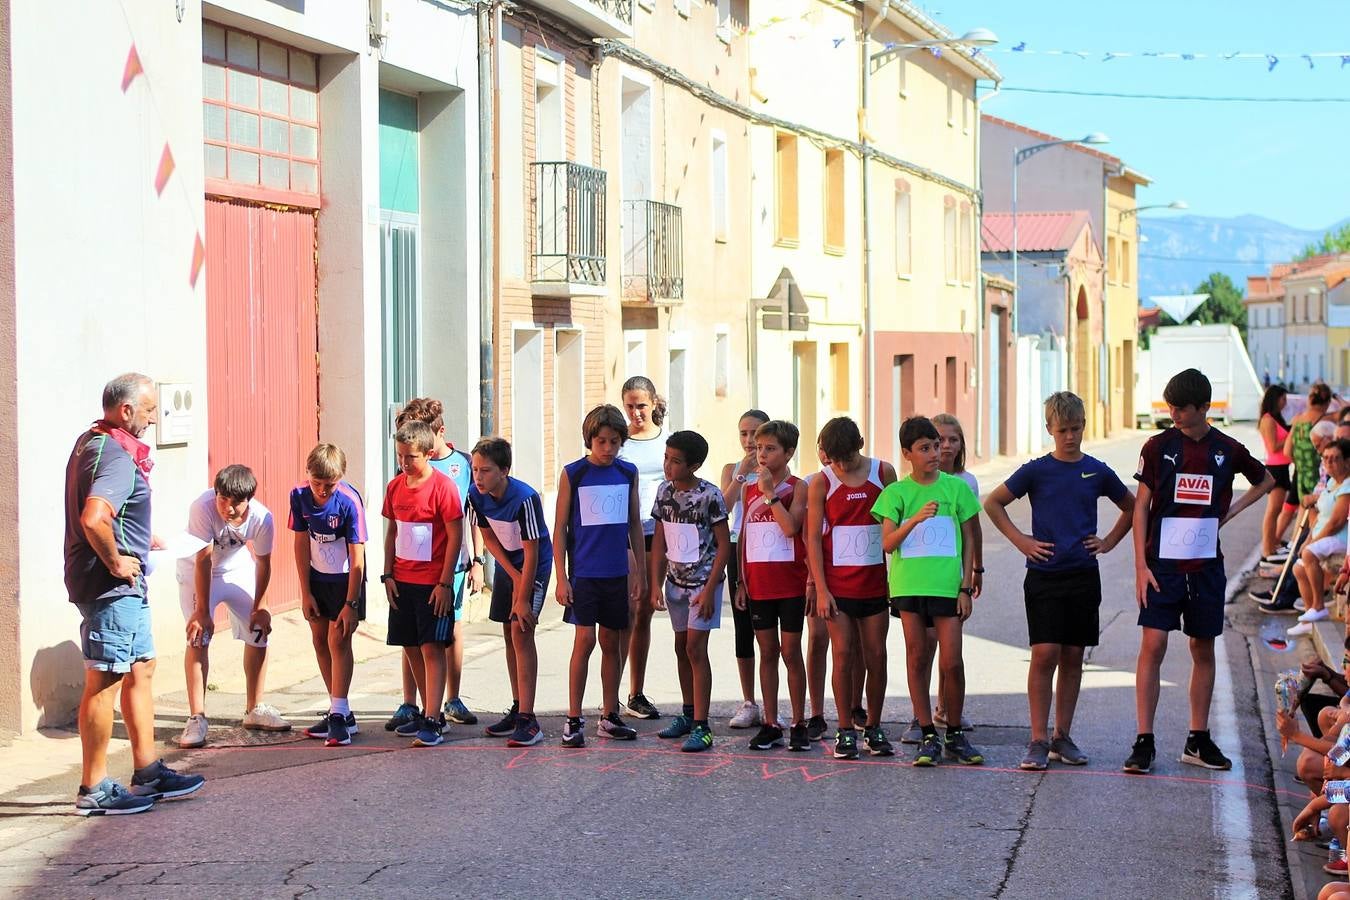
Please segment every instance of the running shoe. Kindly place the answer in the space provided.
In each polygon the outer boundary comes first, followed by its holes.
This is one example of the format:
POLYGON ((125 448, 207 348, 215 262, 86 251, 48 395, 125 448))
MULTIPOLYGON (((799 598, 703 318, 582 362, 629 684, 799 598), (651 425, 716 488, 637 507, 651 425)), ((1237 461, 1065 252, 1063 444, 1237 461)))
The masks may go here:
POLYGON ((91 788, 80 786, 78 790, 75 805, 76 814, 82 816, 127 815, 145 812, 153 808, 154 800, 148 796, 139 796, 130 792, 119 783, 110 778, 106 778, 91 788))
POLYGON ((806 725, 800 722, 790 726, 788 747, 789 751, 798 752, 805 752, 811 750, 811 743, 806 725))
POLYGON ((429 747, 438 745, 444 741, 443 732, 446 726, 446 722, 443 716, 438 716, 434 718, 428 716, 422 718, 422 727, 417 733, 413 742, 413 746, 429 747))
POLYGON ((624 707, 625 713, 631 717, 645 719, 657 719, 662 717, 658 710, 644 694, 637 694, 630 697, 624 707))
POLYGON ((1332 876, 1344 879, 1350 869, 1345 858, 1339 858, 1341 859, 1331 860, 1324 864, 1323 871, 1332 876))
POLYGON ((332 747, 337 746, 348 746, 351 742, 350 733, 346 725, 345 717, 338 713, 330 713, 328 719, 328 728, 324 746, 332 747))
POLYGON ((955 759, 963 765, 981 765, 984 761, 984 757, 969 741, 964 732, 959 729, 948 729, 944 742, 944 751, 947 756, 955 759))
POLYGON ((276 708, 270 705, 260 703, 244 715, 242 724, 245 729, 272 732, 286 732, 291 730, 292 726, 279 712, 276 708))
POLYGON ((205 745, 209 727, 209 722, 205 714, 196 714, 188 716, 183 730, 178 740, 178 746, 183 749, 199 748, 205 745))
POLYGON ((858 745, 858 733, 856 729, 843 729, 836 731, 835 743, 833 753, 834 759, 856 760, 859 754, 858 745))
POLYGON ((414 737, 422 730, 425 720, 425 718, 419 710, 413 718, 399 726, 395 730, 395 734, 402 737, 414 737))
POLYGON ((1088 763, 1089 759, 1068 735, 1060 735, 1052 738, 1049 754, 1049 758, 1073 766, 1081 766, 1088 763))
POLYGON ((1139 736, 1134 743, 1131 753, 1123 765, 1122 770, 1127 773, 1136 774, 1147 774, 1151 771, 1156 754, 1154 742, 1151 737, 1139 736))
POLYGON ((657 733, 660 738, 671 739, 680 738, 690 734, 692 729, 692 719, 683 714, 679 714, 672 718, 666 727, 657 733))
POLYGON ((681 747, 681 751, 686 753, 699 752, 710 749, 713 744, 713 736, 709 727, 705 725, 697 725, 692 728, 681 747))
POLYGON ((875 756, 894 756, 894 748, 879 726, 864 729, 864 743, 870 755, 875 756))
POLYGON ((415 721, 420 716, 420 709, 413 703, 402 703, 384 726, 386 731, 396 731, 399 727, 415 721))
POLYGON ((561 743, 564 748, 580 748, 585 746, 584 730, 585 719, 577 717, 570 717, 565 721, 561 743))
POLYGON ((741 706, 729 721, 728 726, 734 729, 746 729, 760 725, 763 721, 759 708, 755 702, 751 700, 743 701, 741 706))
POLYGON ((942 756, 942 742, 935 731, 934 733, 924 735, 919 744, 912 762, 914 767, 932 767, 938 765, 942 756))
POLYGON ((446 719, 454 724, 469 725, 478 725, 478 717, 470 711, 460 698, 456 697, 444 703, 443 713, 446 719))
POLYGON ((1034 740, 1029 743, 1027 751, 1019 765, 1020 769, 1028 771, 1042 771, 1047 769, 1050 752, 1050 743, 1040 740, 1034 740))
POLYGON ((1208 732, 1196 732, 1187 739, 1181 759, 1182 763, 1199 766, 1213 770, 1231 770, 1232 762, 1223 754, 1212 740, 1208 732))
POLYGON ((923 735, 922 729, 918 722, 917 718, 912 718, 902 735, 899 741, 903 744, 914 745, 921 743, 923 735))
POLYGON ((161 759, 137 771, 133 775, 130 791, 135 795, 156 800, 177 798, 194 793, 204 786, 205 778, 200 775, 187 775, 181 774, 165 765, 161 759))
MULTIPOLYGON (((316 724, 306 729, 305 733, 307 737, 327 740, 329 727, 329 714, 326 713, 316 724)), ((349 736, 359 732, 354 714, 348 713, 345 717, 345 723, 349 736)))
POLYGON ((1274 595, 1273 589, 1268 589, 1264 590, 1252 590, 1248 591, 1249 598, 1259 603, 1272 603, 1274 595))
POLYGON ((852 714, 852 719, 856 730, 860 730, 866 727, 867 713, 865 708, 858 706, 853 709, 852 714))
POLYGON ((753 750, 766 750, 783 746, 783 733, 782 728, 774 724, 764 723, 756 734, 749 742, 749 748, 753 750))
POLYGON ((809 718, 806 724, 808 740, 814 742, 823 740, 829 731, 828 725, 823 715, 814 715, 809 718))
POLYGON ((533 715, 523 716, 518 715, 516 720, 517 725, 507 740, 507 747, 523 747, 532 746, 543 740, 542 730, 537 720, 533 715))
POLYGON ((1279 603, 1271 601, 1259 601, 1255 604, 1262 613, 1274 615, 1290 615, 1298 613, 1300 611, 1295 603, 1279 603))
POLYGON ((484 732, 486 736, 495 737, 508 737, 513 734, 517 726, 519 718, 517 704, 514 704, 505 712, 501 720, 485 728, 484 732))
POLYGON ((635 740, 638 735, 636 730, 624 722, 617 712, 611 712, 599 721, 597 736, 616 740, 635 740))
POLYGON ((1291 607, 1295 612, 1302 613, 1306 612, 1306 604, 1301 596, 1297 596, 1292 602, 1291 607))

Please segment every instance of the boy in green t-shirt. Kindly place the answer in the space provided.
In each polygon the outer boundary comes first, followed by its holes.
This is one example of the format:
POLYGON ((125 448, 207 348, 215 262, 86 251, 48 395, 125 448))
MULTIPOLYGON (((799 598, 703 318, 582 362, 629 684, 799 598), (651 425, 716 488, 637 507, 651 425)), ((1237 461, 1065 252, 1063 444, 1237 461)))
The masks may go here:
POLYGON ((919 416, 904 420, 898 433, 903 455, 913 469, 907 477, 885 487, 871 510, 882 526, 883 550, 893 554, 889 571, 889 589, 892 614, 901 619, 907 650, 907 676, 913 711, 923 733, 913 764, 924 767, 936 765, 944 752, 965 765, 979 765, 984 761, 959 726, 965 689, 961 625, 972 613, 972 544, 979 503, 963 480, 939 470, 939 432, 928 418, 919 416), (942 697, 950 725, 942 742, 933 723, 928 681, 921 662, 929 657, 928 628, 936 628, 939 667, 945 679, 946 695, 942 697))

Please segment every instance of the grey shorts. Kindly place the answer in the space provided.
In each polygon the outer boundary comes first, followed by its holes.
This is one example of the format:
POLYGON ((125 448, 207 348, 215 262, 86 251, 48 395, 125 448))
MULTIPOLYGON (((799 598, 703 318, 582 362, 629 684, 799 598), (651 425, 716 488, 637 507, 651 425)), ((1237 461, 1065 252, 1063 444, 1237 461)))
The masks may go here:
POLYGON ((720 628, 720 622, 724 590, 724 582, 718 584, 714 592, 714 609, 711 617, 705 619, 690 610, 703 588, 692 589, 679 586, 667 579, 664 590, 667 608, 674 632, 683 632, 687 630, 708 631, 720 628))
POLYGON ((139 596, 123 596, 108 600, 76 604, 83 618, 81 625, 81 644, 85 668, 121 674, 130 673, 133 663, 153 659, 155 655, 151 617, 147 598, 139 596))

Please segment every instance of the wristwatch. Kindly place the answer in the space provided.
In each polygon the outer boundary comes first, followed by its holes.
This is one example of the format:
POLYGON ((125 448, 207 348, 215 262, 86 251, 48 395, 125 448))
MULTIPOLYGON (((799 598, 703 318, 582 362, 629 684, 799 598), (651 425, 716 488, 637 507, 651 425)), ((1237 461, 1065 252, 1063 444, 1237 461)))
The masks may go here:
POLYGON ((346 605, 355 611, 359 609, 359 599, 351 599, 345 601, 346 605))
POLYGON ((985 567, 977 567, 972 570, 974 574, 985 574, 985 567))
POLYGON ((480 565, 485 564, 486 560, 485 555, 479 555, 471 558, 470 563, 472 565, 476 564, 480 565))
POLYGON ((439 586, 447 590, 454 590, 454 586, 453 583, 440 583, 439 586))
POLYGON ((964 593, 973 596, 973 589, 970 587, 963 586, 959 588, 958 593, 964 593))
POLYGON ((379 579, 381 584, 385 584, 394 578, 393 573, 380 574, 379 579))
POLYGON ((770 497, 764 501, 765 505, 770 507, 780 502, 780 498, 776 495, 770 497))

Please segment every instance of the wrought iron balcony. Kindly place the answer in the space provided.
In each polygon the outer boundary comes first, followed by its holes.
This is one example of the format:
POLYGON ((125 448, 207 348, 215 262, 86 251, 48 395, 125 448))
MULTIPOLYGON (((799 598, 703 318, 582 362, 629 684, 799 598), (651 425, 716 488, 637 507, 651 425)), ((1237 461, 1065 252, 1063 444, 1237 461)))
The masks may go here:
POLYGON ((571 162, 537 162, 532 164, 534 175, 533 211, 534 215, 533 281, 539 283, 604 285, 606 277, 606 171, 571 162))
POLYGON ((589 0, 590 4, 597 7, 625 24, 631 25, 633 17, 633 0, 589 0))
POLYGON ((537 6, 548 11, 581 29, 589 36, 599 38, 632 38, 633 0, 529 0, 529 5, 537 6))
POLYGON ((622 277, 623 301, 627 303, 666 303, 683 299, 682 209, 678 206, 651 200, 624 201, 622 231, 624 252, 622 277))

